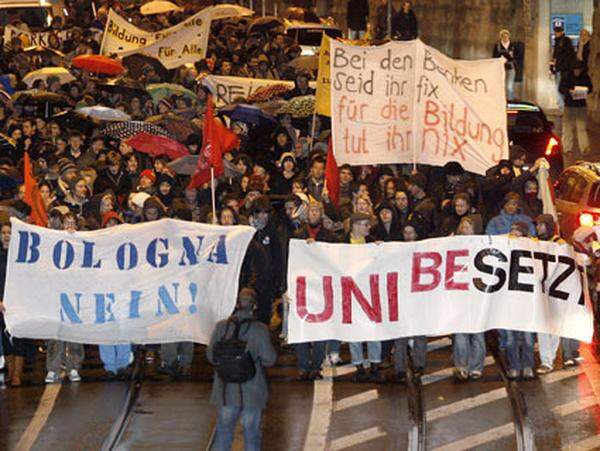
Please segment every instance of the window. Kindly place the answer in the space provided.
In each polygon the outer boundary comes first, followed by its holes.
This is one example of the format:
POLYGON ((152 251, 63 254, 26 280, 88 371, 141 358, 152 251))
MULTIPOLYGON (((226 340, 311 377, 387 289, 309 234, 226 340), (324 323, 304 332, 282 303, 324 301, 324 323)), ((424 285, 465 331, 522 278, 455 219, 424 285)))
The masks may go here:
POLYGON ((517 113, 509 113, 507 117, 507 124, 509 129, 512 133, 521 134, 541 133, 544 132, 545 125, 542 117, 539 113, 518 111, 517 113))
POLYGON ((592 186, 590 190, 590 193, 588 201, 588 205, 593 208, 600 208, 600 182, 595 182, 592 186))

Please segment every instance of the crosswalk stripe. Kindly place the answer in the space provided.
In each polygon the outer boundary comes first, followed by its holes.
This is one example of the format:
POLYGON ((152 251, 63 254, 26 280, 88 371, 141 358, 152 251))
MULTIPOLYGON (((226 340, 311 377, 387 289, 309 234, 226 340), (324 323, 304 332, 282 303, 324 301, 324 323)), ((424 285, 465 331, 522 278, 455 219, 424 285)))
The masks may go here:
POLYGON ((385 436, 387 434, 379 427, 373 427, 368 429, 336 439, 332 441, 329 448, 331 451, 335 451, 345 449, 354 446, 385 436))
POLYGON ((579 451, 596 450, 600 448, 600 435, 596 435, 580 441, 573 444, 563 446, 562 449, 565 451, 579 451))
POLYGON ((343 410, 349 408, 365 404, 371 401, 378 399, 379 395, 377 390, 373 389, 355 395, 349 396, 338 401, 334 402, 334 412, 338 412, 343 410))
POLYGON ((566 416, 597 404, 597 399, 594 395, 579 399, 556 406, 552 408, 552 412, 560 416, 566 416))
POLYGON ((431 352, 440 349, 451 346, 452 345, 452 341, 450 337, 445 337, 440 339, 439 339, 428 342, 427 347, 427 352, 431 352))
POLYGON ((498 427, 487 430, 436 448, 432 451, 453 451, 475 447, 515 434, 514 425, 512 422, 498 427))
MULTIPOLYGON (((454 367, 448 367, 441 370, 431 373, 423 375, 421 378, 422 385, 427 385, 438 382, 442 380, 447 379, 453 376, 454 371, 454 367)), ((492 356, 487 356, 484 360, 484 366, 488 366, 494 364, 494 360, 492 356)))
POLYGON ((503 387, 476 396, 464 399, 427 411, 426 418, 428 422, 435 421, 451 415, 460 413, 466 410, 475 408, 484 404, 492 402, 507 397, 506 389, 503 387))
POLYGON ((575 377, 583 373, 584 369, 580 366, 578 366, 571 369, 566 369, 549 373, 545 375, 540 376, 541 381, 546 384, 550 384, 564 380, 570 378, 575 377))
POLYGON ((304 451, 311 451, 317 449, 325 449, 327 440, 327 435, 329 430, 332 412, 333 402, 333 380, 334 368, 325 368, 323 372, 324 379, 320 380, 315 380, 314 385, 313 401, 307 433, 304 446, 304 451))
POLYGON ((42 429, 46 423, 52 411, 62 386, 61 384, 48 384, 45 388, 36 410, 26 429, 20 438, 15 448, 16 450, 23 451, 27 451, 31 449, 35 443, 42 429))

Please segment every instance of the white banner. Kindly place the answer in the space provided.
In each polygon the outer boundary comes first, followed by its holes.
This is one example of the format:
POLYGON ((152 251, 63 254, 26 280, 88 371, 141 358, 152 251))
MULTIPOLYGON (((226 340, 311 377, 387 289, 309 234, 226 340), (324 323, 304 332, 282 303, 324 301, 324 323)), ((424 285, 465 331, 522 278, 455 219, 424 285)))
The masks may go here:
POLYGON ((442 166, 448 161, 457 160, 469 171, 482 174, 501 159, 508 157, 508 143, 506 125, 506 103, 504 89, 504 61, 500 59, 469 61, 459 61, 449 58, 418 40, 404 42, 393 42, 377 47, 359 47, 331 41, 331 102, 334 151, 338 164, 360 165, 365 164, 418 163, 442 166))
POLYGON ((120 57, 136 53, 141 53, 159 59, 168 70, 187 63, 193 63, 205 57, 210 29, 210 25, 212 20, 235 16, 251 15, 252 11, 237 5, 228 5, 224 4, 206 8, 194 15, 172 27, 155 32, 147 32, 136 27, 111 9, 109 13, 102 43, 101 53, 105 55, 116 55, 120 57))
POLYGON ((12 219, 13 227, 4 300, 6 309, 5 318, 8 330, 16 337, 65 340, 75 342, 97 344, 138 343, 157 343, 191 341, 207 344, 215 323, 231 315, 236 302, 240 270, 247 246, 255 231, 249 226, 222 227, 168 219, 137 225, 123 225, 91 232, 70 233, 42 228, 12 219))
POLYGON ((236 99, 241 97, 245 99, 251 95, 260 88, 276 85, 283 85, 288 86, 292 90, 294 86, 294 82, 290 81, 251 78, 228 76, 209 75, 202 78, 202 83, 212 94, 217 107, 224 106, 233 103, 236 99))
POLYGON ((475 333, 493 329, 507 329, 546 333, 590 342, 593 334, 593 313, 582 288, 581 273, 576 267, 572 246, 521 238, 515 239, 504 236, 465 236, 429 240, 411 243, 389 243, 360 245, 319 243, 308 244, 304 241, 292 240, 290 244, 288 279, 288 294, 292 299, 289 316, 289 339, 291 343, 334 339, 348 342, 385 340, 422 335, 432 336, 456 333, 475 333))
MULTIPOLYGON (((58 41, 61 46, 66 39, 69 39, 74 30, 73 29, 63 30, 56 32, 27 32, 8 24, 4 29, 4 33, 3 38, 5 46, 8 46, 11 42, 13 38, 24 34, 29 40, 31 46, 40 46, 52 48, 51 41, 49 43, 50 36, 53 35, 57 36, 58 41)), ((90 30, 93 35, 94 40, 99 42, 103 31, 92 28, 90 30)))

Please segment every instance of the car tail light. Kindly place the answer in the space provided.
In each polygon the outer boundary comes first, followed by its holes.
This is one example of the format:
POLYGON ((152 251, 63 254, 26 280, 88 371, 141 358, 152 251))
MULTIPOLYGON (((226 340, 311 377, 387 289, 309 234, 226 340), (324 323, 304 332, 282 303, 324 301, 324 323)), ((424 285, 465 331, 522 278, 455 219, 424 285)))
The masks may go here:
POLYGON ((547 156, 549 156, 555 153, 559 148, 560 144, 558 140, 555 136, 551 136, 548 142, 546 147, 545 154, 547 156))
POLYGON ((598 222, 600 222, 600 216, 585 212, 580 214, 579 219, 580 226, 585 227, 592 227, 598 222))

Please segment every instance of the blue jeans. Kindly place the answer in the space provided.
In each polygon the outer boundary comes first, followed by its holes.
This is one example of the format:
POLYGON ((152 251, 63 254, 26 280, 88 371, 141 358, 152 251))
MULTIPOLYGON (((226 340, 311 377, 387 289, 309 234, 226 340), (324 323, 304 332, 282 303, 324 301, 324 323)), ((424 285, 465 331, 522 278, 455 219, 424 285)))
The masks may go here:
POLYGON ((123 345, 99 345, 99 349, 100 357, 104 365, 104 369, 108 372, 117 373, 120 369, 124 369, 129 365, 132 351, 131 346, 132 345, 127 344, 123 345))
POLYGON ((454 346, 453 350, 454 362, 455 368, 464 369, 470 373, 474 371, 483 372, 484 360, 486 351, 485 338, 484 333, 478 333, 472 334, 460 333, 454 335, 454 346))
POLYGON ((244 439, 244 451, 260 451, 262 434, 261 429, 262 409, 243 409, 233 406, 223 406, 219 408, 214 443, 212 449, 214 451, 230 451, 234 438, 237 421, 241 417, 244 439))
POLYGON ((310 372, 311 371, 320 371, 322 363, 324 359, 327 341, 318 341, 316 342, 308 342, 295 344, 294 347, 297 357, 297 365, 300 371, 310 372))
POLYGON ((579 357, 579 347, 580 343, 576 340, 567 338, 561 338, 561 345, 562 349, 563 361, 579 357))
POLYGON ((533 368, 535 363, 534 358, 534 352, 535 334, 530 332, 515 331, 511 330, 505 330, 507 340, 506 345, 506 350, 509 369, 514 369, 520 371, 526 368, 533 368))
MULTIPOLYGON (((367 346, 367 352, 368 356, 367 359, 368 363, 381 363, 381 341, 370 341, 366 342, 367 346)), ((365 361, 364 357, 363 342, 353 342, 349 344, 352 363, 354 365, 362 365, 365 361)))

